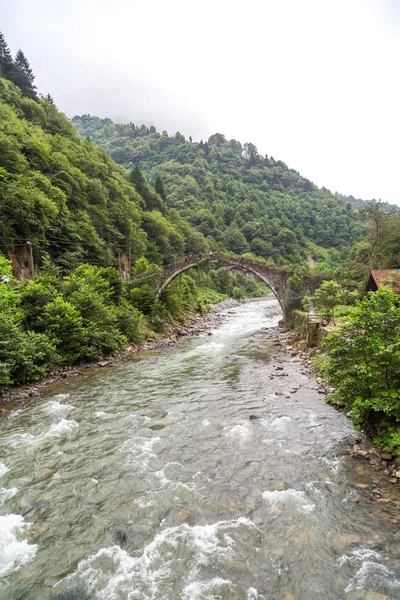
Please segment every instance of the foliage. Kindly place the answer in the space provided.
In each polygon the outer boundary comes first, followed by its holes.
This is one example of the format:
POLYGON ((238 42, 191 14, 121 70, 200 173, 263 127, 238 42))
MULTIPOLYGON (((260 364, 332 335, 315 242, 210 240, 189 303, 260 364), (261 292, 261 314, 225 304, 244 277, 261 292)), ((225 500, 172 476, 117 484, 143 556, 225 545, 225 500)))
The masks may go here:
POLYGON ((279 265, 307 265, 308 245, 312 242, 317 249, 341 249, 336 253, 329 255, 330 267, 334 271, 342 257, 342 250, 348 248, 354 239, 359 239, 362 229, 356 213, 349 204, 324 188, 320 189, 283 163, 267 156, 262 157, 252 143, 242 144, 235 140, 228 140, 221 134, 213 134, 206 143, 188 141, 179 133, 173 136, 130 123, 126 125, 116 124, 107 119, 83 115, 72 120, 81 137, 90 137, 94 144, 102 147, 119 163, 131 171, 131 177, 140 190, 147 184, 143 174, 157 186, 158 195, 169 209, 173 208, 205 237, 210 248, 216 250, 230 250, 239 254, 249 251, 279 265))
POLYGON ((340 305, 344 305, 353 303, 357 299, 358 295, 357 291, 352 292, 347 290, 339 283, 333 280, 327 280, 322 283, 316 291, 311 300, 317 310, 320 311, 324 318, 330 321, 331 319, 335 325, 335 309, 340 305))
POLYGON ((365 237, 353 246, 346 259, 345 264, 345 268, 352 278, 357 279, 365 279, 371 269, 384 269, 397 268, 400 264, 400 212, 385 204, 380 202, 370 202, 364 206, 360 212, 360 216, 366 224, 366 232, 365 237))
POLYGON ((375 293, 371 293, 356 305, 351 314, 338 330, 330 334, 324 343, 327 350, 326 362, 323 368, 323 372, 330 384, 338 388, 332 400, 342 403, 354 421, 358 424, 372 422, 375 428, 385 431, 389 427, 399 427, 400 421, 400 311, 396 294, 389 288, 383 287, 375 293))

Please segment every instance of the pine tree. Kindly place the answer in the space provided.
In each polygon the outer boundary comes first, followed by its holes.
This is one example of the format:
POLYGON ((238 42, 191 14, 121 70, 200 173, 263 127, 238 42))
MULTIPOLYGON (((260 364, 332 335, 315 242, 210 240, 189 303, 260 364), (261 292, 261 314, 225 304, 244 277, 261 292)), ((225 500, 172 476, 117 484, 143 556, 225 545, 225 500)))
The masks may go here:
POLYGON ((160 176, 158 175, 155 180, 155 184, 154 186, 156 193, 160 195, 163 200, 166 201, 166 195, 164 185, 162 180, 160 176))
POLYGON ((12 80, 21 88, 22 94, 31 98, 36 98, 36 87, 34 84, 34 76, 31 67, 22 50, 18 50, 15 58, 14 65, 16 73, 15 74, 15 79, 12 80))
POLYGON ((139 165, 135 165, 128 177, 128 180, 135 185, 135 187, 139 194, 143 195, 145 193, 146 187, 146 183, 144 175, 143 175, 138 166, 139 165))
POLYGON ((12 73, 14 69, 14 64, 11 53, 9 49, 3 34, 0 30, 0 70, 4 77, 8 78, 12 73))

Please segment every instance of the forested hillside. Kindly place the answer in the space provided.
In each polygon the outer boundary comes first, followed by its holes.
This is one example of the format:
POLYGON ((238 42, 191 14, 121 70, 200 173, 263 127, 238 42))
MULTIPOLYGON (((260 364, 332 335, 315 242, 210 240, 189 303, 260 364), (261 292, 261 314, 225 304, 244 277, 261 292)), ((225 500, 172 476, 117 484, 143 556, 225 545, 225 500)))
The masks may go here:
POLYGON ((31 68, 21 51, 13 59, 3 37, 0 33, 0 109, 0 391, 10 385, 40 378, 55 364, 66 365, 85 360, 93 360, 162 330, 166 323, 181 319, 186 311, 201 311, 209 304, 231 295, 239 297, 265 294, 266 288, 238 274, 207 272, 184 275, 167 289, 160 300, 156 299, 155 288, 161 265, 183 257, 187 251, 207 251, 208 245, 203 235, 183 219, 176 210, 167 208, 162 193, 157 193, 136 171, 127 179, 122 169, 100 148, 95 148, 91 141, 79 137, 71 123, 56 107, 51 97, 37 95, 31 68))
POLYGON ((84 115, 73 119, 73 123, 82 137, 89 138, 94 144, 102 147, 119 163, 127 168, 138 167, 165 197, 169 207, 175 208, 199 231, 205 235, 210 245, 219 249, 227 249, 237 253, 251 252, 277 264, 305 265, 308 255, 325 262, 325 267, 338 262, 350 245, 360 237, 362 228, 352 207, 324 188, 320 189, 281 161, 267 156, 261 156, 252 143, 242 144, 235 140, 228 140, 221 134, 212 135, 207 142, 194 143, 178 133, 171 137, 165 131, 160 134, 152 127, 115 124, 111 120, 84 115))

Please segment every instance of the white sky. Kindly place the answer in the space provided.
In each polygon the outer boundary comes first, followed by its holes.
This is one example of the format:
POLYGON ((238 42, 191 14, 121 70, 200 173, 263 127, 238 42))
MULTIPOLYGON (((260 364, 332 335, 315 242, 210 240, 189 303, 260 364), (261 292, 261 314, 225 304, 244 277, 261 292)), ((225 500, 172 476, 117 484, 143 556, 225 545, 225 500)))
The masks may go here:
POLYGON ((88 113, 124 122, 152 124, 173 134, 178 131, 199 141, 218 131, 231 138, 254 143, 260 152, 284 161, 320 186, 366 199, 375 198, 400 205, 400 0, 200 0, 67 0, 0 0, 0 26, 14 54, 20 47, 30 60, 40 92, 52 94, 59 108, 69 115, 88 113))

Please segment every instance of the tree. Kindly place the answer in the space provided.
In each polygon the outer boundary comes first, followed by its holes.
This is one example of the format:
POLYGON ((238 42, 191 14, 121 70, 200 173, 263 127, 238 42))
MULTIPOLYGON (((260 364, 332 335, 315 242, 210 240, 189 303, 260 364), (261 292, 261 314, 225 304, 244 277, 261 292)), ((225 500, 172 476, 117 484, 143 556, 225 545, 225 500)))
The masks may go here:
POLYGON ((246 239, 243 234, 238 227, 232 226, 225 232, 225 239, 228 249, 236 254, 241 254, 247 252, 249 248, 246 239))
MULTIPOLYGON (((367 424, 375 429, 387 429, 392 427, 399 432, 400 414, 400 309, 398 305, 398 296, 389 288, 384 286, 376 292, 371 292, 355 306, 351 315, 338 330, 329 335, 323 344, 327 350, 326 363, 322 371, 329 383, 338 388, 332 399, 344 405, 355 422, 359 424, 367 424)), ((400 439, 397 433, 398 444, 400 445, 400 439)))
POLYGON ((19 86, 23 94, 24 95, 32 98, 36 98, 36 87, 34 84, 34 76, 31 67, 22 50, 18 50, 14 61, 15 73, 13 81, 19 86))
POLYGON ((257 149, 255 145, 251 143, 245 143, 243 147, 243 157, 247 160, 248 166, 252 166, 260 162, 260 157, 257 149))
POLYGON ((337 281, 331 280, 329 281, 324 281, 316 291, 314 296, 312 297, 312 301, 317 309, 321 310, 323 316, 329 320, 332 320, 335 325, 334 315, 335 309, 338 305, 345 304, 354 300, 357 295, 357 292, 349 292, 342 287, 337 281))
POLYGON ((3 75, 8 78, 12 75, 14 68, 14 64, 11 53, 9 49, 4 36, 0 30, 0 70, 3 75))
POLYGON ((163 200, 166 201, 166 195, 164 185, 162 179, 159 175, 157 175, 154 186, 156 193, 160 195, 163 200))

